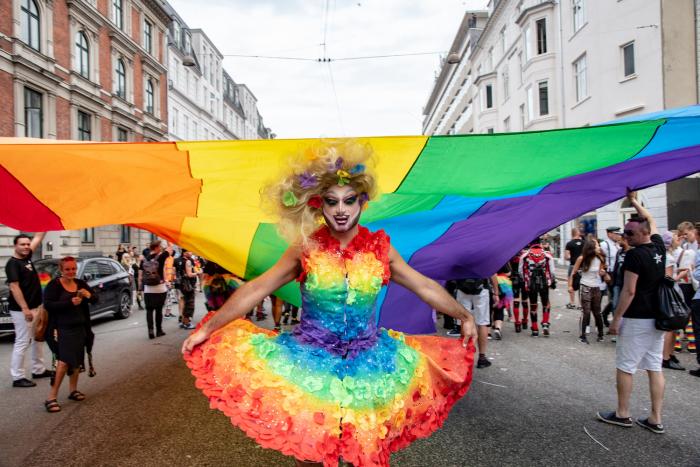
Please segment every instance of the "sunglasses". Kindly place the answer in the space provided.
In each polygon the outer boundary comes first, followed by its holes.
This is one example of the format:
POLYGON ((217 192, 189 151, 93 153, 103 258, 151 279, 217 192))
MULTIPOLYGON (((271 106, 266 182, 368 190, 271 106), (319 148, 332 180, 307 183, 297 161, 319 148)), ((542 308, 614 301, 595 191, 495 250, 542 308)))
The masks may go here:
POLYGON ((626 236, 630 237, 634 236, 634 231, 627 229, 625 229, 623 233, 626 236))

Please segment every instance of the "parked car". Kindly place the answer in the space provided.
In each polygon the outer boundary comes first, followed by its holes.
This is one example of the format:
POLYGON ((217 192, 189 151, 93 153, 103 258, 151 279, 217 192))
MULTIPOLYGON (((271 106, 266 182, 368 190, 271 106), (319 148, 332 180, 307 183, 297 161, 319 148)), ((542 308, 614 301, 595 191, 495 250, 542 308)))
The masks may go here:
MULTIPOLYGON (((77 260, 78 269, 77 277, 84 280, 91 286, 98 296, 98 303, 90 305, 91 318, 112 314, 121 320, 131 315, 133 290, 130 276, 118 262, 110 258, 100 257, 79 258, 77 260)), ((59 259, 43 259, 34 261, 34 266, 38 273, 43 287, 52 279, 59 275, 59 259)), ((7 300, 9 288, 3 283, 0 287, 0 333, 14 330, 8 307, 7 300)))

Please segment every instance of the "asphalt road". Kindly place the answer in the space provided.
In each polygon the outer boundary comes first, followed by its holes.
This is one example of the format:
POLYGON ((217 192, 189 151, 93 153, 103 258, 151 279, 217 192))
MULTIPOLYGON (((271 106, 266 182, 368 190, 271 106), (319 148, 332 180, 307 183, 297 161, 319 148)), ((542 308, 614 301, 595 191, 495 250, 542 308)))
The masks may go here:
MULTIPOLYGON (((636 427, 627 429, 604 425, 593 418, 597 409, 614 409, 614 342, 586 345, 576 342, 578 312, 563 309, 563 293, 555 292, 551 338, 533 338, 527 333, 515 334, 511 323, 506 323, 503 341, 490 341, 488 353, 493 365, 486 369, 476 369, 471 391, 457 404, 443 428, 431 436, 392 456, 393 466, 555 466, 639 465, 700 466, 700 380, 683 372, 666 370, 665 435, 657 435, 636 427)), ((166 336, 153 340, 147 340, 144 312, 136 310, 128 320, 103 319, 95 323, 96 340, 95 351, 96 378, 81 377, 79 387, 88 397, 84 402, 69 402, 66 382, 59 397, 63 411, 48 415, 42 406, 48 391, 48 382, 40 379, 37 388, 24 389, 12 388, 8 369, 13 339, 0 337, 0 466, 293 466, 293 461, 274 451, 259 448, 219 412, 211 411, 204 396, 195 387, 178 351, 186 332, 178 329, 176 320, 165 321, 166 336)), ((636 375, 632 404, 634 416, 646 416, 650 408, 645 374, 636 375)), ((684 352, 678 356, 687 367, 694 367, 694 356, 684 352)), ((197 318, 204 314, 200 296, 197 305, 197 318)))

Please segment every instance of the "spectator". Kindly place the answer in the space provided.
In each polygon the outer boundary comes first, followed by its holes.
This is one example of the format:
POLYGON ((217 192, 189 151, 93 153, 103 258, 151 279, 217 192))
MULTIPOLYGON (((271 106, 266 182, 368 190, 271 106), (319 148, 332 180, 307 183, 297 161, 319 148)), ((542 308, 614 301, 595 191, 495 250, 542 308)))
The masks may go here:
MULTIPOLYGON (((700 288, 695 294, 691 303, 691 318, 693 325, 693 330, 694 336, 698 336, 700 332, 700 288)), ((700 281, 700 255, 696 255, 696 261, 693 272, 693 276, 696 281, 700 281)), ((700 353, 696 352, 696 359, 699 366, 697 369, 688 371, 690 374, 697 377, 700 377, 700 353)))
POLYGON ((515 329, 516 333, 520 333, 522 329, 527 330, 528 326, 529 306, 529 298, 525 288, 524 280, 520 272, 520 261, 527 251, 526 249, 521 249, 519 253, 512 258, 509 262, 511 273, 510 278, 511 278, 513 293, 513 315, 515 322, 515 329), (520 316, 520 308, 522 305, 522 322, 520 316))
MULTIPOLYGON (((677 261, 674 253, 679 245, 679 238, 672 232, 668 231, 663 234, 662 238, 666 249, 665 275, 672 278, 677 282, 678 276, 678 272, 677 261)), ((684 371, 686 369, 681 366, 679 361, 673 353, 674 348, 674 344, 676 340, 676 332, 672 331, 666 331, 664 338, 664 343, 662 367, 665 368, 684 371)))
POLYGON ((182 261, 177 262, 179 267, 176 272, 179 280, 179 289, 182 294, 183 306, 181 328, 189 330, 195 327, 191 322, 195 308, 195 290, 197 277, 194 271, 194 267, 191 252, 182 249, 182 261))
POLYGON ((242 283, 242 281, 223 267, 212 261, 207 261, 203 270, 202 287, 206 301, 205 304, 207 311, 215 311, 219 309, 229 297, 242 283))
POLYGON ((589 345, 586 334, 586 330, 590 323, 591 312, 592 313, 598 330, 598 335, 597 342, 602 342, 604 331, 603 321, 601 315, 601 304, 602 296, 601 291, 602 279, 607 274, 605 266, 605 258, 602 253, 597 240, 587 240, 584 244, 582 254, 578 257, 569 280, 569 293, 573 290, 573 277, 581 271, 580 288, 580 300, 583 311, 583 317, 581 321, 581 333, 579 341, 589 345))
POLYGON ((662 407, 665 382, 662 370, 662 359, 664 339, 664 332, 655 328, 655 320, 658 304, 658 289, 665 273, 665 248, 662 238, 658 233, 655 220, 636 198, 635 193, 629 193, 628 198, 640 217, 633 217, 625 226, 624 233, 633 249, 627 252, 623 266, 624 274, 623 287, 609 331, 612 335, 619 334, 616 351, 617 407, 615 411, 597 413, 597 418, 603 422, 625 427, 632 427, 629 404, 633 386, 633 375, 639 368, 648 372, 651 401, 651 415, 647 418, 636 420, 637 424, 655 433, 665 433, 662 421, 662 407))
MULTIPOLYGON (((599 241, 600 248, 605 258, 605 269, 609 274, 613 271, 617 254, 619 247, 619 243, 621 236, 621 231, 620 227, 612 226, 606 229, 607 238, 599 241)), ((607 315, 612 312, 612 304, 613 292, 612 287, 607 287, 607 285, 604 281, 601 288, 602 296, 608 296, 608 301, 602 314, 607 318, 607 315)))
MULTIPOLYGON (((141 275, 141 271, 140 267, 144 260, 144 255, 138 255, 138 258, 132 264, 132 275, 134 279, 134 287, 136 299, 139 311, 144 309, 143 285, 141 275)), ((136 253, 135 247, 133 252, 136 253)))
POLYGON ((127 252, 126 251, 125 247, 121 244, 119 244, 117 249, 115 255, 116 260, 121 263, 123 255, 127 252))
POLYGON ((161 242, 157 240, 151 243, 149 247, 149 255, 144 260, 140 267, 141 271, 141 282, 144 288, 144 299, 145 303, 148 332, 149 339, 166 335, 162 329, 162 313, 168 289, 168 287, 164 279, 165 275, 165 264, 166 260, 169 256, 168 252, 162 250, 161 242), (155 335, 154 332, 154 323, 155 325, 155 335))
POLYGON ((689 221, 684 221, 679 224, 677 228, 679 237, 682 242, 682 247, 685 249, 689 249, 697 252, 698 248, 697 233, 696 225, 689 221))
POLYGON ((685 299, 689 306, 695 292, 692 282, 692 273, 696 263, 697 247, 697 233, 694 224, 688 221, 679 224, 679 237, 683 242, 676 257, 677 277, 677 281, 683 293, 685 299))
MULTIPOLYGON (((581 255, 583 247, 583 241, 579 229, 575 228, 571 231, 572 239, 565 245, 565 259, 569 260, 568 272, 567 273, 567 278, 571 277, 574 265, 578 257, 581 255)), ((575 292, 579 290, 580 282, 580 278, 575 278, 572 281, 574 290, 569 292, 569 302, 565 307, 569 309, 576 309, 575 300, 576 295, 575 292)))
POLYGON ((34 268, 31 257, 33 253, 40 244, 45 234, 39 232, 32 238, 24 234, 17 235, 14 239, 14 255, 6 262, 5 271, 10 291, 9 298, 9 309, 14 326, 15 336, 11 361, 11 374, 13 387, 33 387, 37 384, 26 378, 26 372, 24 364, 26 351, 32 345, 32 375, 33 379, 53 376, 52 372, 46 369, 43 356, 43 343, 32 340, 33 322, 37 315, 42 302, 41 287, 37 272, 34 268))
POLYGON ((89 303, 95 303, 97 298, 93 291, 86 282, 76 278, 77 268, 76 260, 69 256, 60 260, 59 267, 60 277, 52 279, 46 287, 44 294, 44 303, 49 315, 49 321, 46 332, 46 341, 54 354, 57 362, 55 377, 45 404, 46 411, 53 413, 61 410, 57 400, 58 392, 65 375, 69 375, 69 399, 76 401, 81 401, 85 399, 85 395, 77 389, 79 373, 85 368, 84 360, 86 347, 94 340, 90 322, 90 312, 89 303))

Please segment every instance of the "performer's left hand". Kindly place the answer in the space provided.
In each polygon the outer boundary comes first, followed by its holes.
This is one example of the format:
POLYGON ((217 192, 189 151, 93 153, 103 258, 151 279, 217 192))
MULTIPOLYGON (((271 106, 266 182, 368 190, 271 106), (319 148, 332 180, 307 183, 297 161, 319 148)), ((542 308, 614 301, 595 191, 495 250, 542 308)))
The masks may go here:
POLYGON ((477 335, 476 327, 473 318, 468 320, 462 320, 461 328, 461 332, 463 340, 463 347, 467 347, 469 340, 472 338, 476 339, 477 335))

